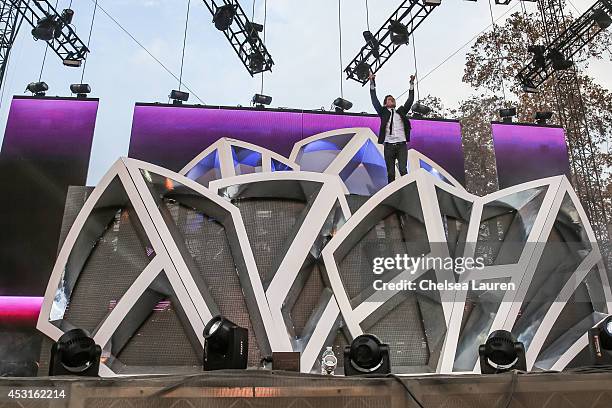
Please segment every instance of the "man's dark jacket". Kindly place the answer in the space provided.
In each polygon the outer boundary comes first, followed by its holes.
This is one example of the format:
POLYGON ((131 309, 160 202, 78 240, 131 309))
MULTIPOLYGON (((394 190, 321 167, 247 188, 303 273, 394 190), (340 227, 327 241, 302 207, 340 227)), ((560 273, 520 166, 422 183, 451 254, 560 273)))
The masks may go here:
MULTIPOLYGON (((383 144, 385 140, 386 136, 385 132, 387 124, 389 121, 392 113, 385 107, 381 105, 376 94, 376 90, 375 87, 370 89, 371 100, 374 107, 381 120, 380 128, 378 136, 378 143, 383 144)), ((401 106, 395 109, 396 114, 400 116, 403 123, 406 135, 406 140, 410 141, 410 131, 411 129, 410 122, 407 116, 409 111, 412 106, 414 99, 414 91, 412 88, 409 92, 409 96, 406 102, 401 106)))

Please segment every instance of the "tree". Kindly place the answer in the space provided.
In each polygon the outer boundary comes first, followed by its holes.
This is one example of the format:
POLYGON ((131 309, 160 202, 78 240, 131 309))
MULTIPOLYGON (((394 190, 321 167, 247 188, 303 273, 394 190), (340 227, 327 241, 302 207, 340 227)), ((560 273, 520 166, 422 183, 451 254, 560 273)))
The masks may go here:
MULTIPOLYGON (((527 50, 529 45, 545 44, 545 39, 538 13, 513 13, 501 26, 495 25, 493 29, 479 36, 467 54, 463 80, 484 95, 480 97, 472 97, 462 102, 459 110, 462 120, 466 161, 471 168, 466 169, 466 180, 471 180, 472 184, 468 183, 468 189, 476 193, 488 192, 494 185, 494 161, 489 160, 491 145, 486 136, 490 129, 486 125, 496 114, 497 108, 513 105, 517 107, 519 122, 532 122, 536 111, 555 111, 557 106, 552 78, 546 81, 535 95, 522 92, 515 78, 517 74, 531 57, 527 50), (485 163, 477 165, 469 162, 482 156, 485 163), (495 96, 484 97, 486 91, 495 96), (506 98, 499 98, 504 93, 506 98)), ((585 71, 590 59, 610 59, 612 36, 607 32, 602 32, 575 58, 590 134, 598 151, 595 158, 600 177, 609 187, 602 192, 610 200, 611 191, 609 170, 612 163, 612 156, 607 142, 612 132, 612 94, 600 85, 585 71)), ((553 116, 552 124, 558 124, 558 118, 553 116)))

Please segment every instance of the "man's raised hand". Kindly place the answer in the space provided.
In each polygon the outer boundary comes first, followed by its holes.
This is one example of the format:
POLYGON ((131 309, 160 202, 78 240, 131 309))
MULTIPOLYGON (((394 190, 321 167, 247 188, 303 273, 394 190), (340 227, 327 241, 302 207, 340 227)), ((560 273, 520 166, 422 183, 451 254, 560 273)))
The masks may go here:
POLYGON ((376 77, 376 75, 372 72, 370 70, 368 78, 370 82, 374 82, 374 81, 376 77))
POLYGON ((411 75, 410 78, 410 84, 413 84, 415 80, 415 75, 411 75))

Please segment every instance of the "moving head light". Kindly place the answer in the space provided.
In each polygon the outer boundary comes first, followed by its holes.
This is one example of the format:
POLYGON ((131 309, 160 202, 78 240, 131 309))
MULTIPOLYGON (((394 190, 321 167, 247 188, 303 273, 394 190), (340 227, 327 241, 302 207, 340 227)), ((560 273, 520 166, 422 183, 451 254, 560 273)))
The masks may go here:
POLYGON ((57 342, 52 345, 49 369, 49 376, 64 375, 88 376, 93 377, 98 376, 100 363, 101 349, 84 329, 72 329, 61 336, 57 342))
POLYGON ((517 341, 515 337, 509 332, 504 330, 497 330, 490 334, 485 344, 479 346, 480 365, 482 374, 493 374, 506 372, 512 370, 518 370, 527 371, 526 363, 524 344, 517 341))
POLYGON ((207 324, 204 329, 204 336, 205 340, 203 369, 206 371, 225 369, 246 369, 248 360, 248 330, 237 325, 222 316, 219 315, 212 318, 207 324))
POLYGON ((364 334, 355 338, 352 342, 350 346, 346 346, 344 352, 344 370, 345 376, 363 375, 374 374, 385 375, 391 373, 391 367, 389 353, 389 346, 381 342, 376 336, 369 334, 364 334))

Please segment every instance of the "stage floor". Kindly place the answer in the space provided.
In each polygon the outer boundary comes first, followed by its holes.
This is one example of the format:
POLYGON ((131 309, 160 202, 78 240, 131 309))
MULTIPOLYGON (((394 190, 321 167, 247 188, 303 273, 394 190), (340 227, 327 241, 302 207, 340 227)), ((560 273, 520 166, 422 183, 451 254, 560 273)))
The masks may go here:
POLYGON ((93 379, 64 377, 0 378, 0 407, 76 407, 97 408, 218 407, 338 408, 393 407, 420 407, 409 395, 407 388, 425 408, 489 408, 496 407, 529 408, 612 408, 612 372, 533 373, 527 374, 431 376, 383 378, 330 377, 274 371, 223 371, 187 376, 139 377, 115 379, 93 379))

